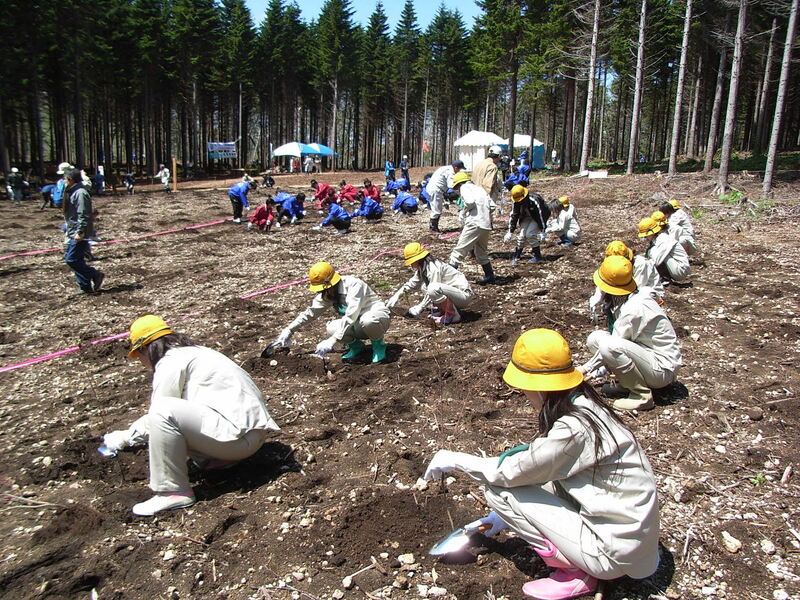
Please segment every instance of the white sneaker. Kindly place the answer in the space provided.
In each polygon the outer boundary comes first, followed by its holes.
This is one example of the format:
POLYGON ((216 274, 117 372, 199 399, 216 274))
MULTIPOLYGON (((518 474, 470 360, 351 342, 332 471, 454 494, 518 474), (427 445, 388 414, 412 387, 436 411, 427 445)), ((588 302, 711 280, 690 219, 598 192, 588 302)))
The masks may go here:
POLYGON ((234 223, 240 223, 242 222, 240 218, 235 218, 231 221, 234 223))
POLYGON ((133 513, 139 516, 152 516, 161 511, 189 507, 195 503, 195 497, 191 491, 186 493, 164 494, 160 494, 153 496, 150 500, 134 505, 132 509, 133 513))
POLYGON ((279 221, 275 221, 274 223, 276 228, 281 228, 281 223, 279 221))

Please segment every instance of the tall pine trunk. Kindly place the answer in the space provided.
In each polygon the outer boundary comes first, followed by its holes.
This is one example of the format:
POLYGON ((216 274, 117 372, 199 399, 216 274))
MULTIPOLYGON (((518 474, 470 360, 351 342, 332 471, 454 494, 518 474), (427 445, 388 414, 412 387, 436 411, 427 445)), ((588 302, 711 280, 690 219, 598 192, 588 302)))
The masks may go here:
MULTIPOLYGON (((725 74, 727 63, 727 46, 723 45, 720 52, 720 57, 715 88, 715 94, 710 121, 708 137, 706 147, 704 166, 703 173, 710 173, 713 165, 713 157, 716 151, 717 136, 723 93, 725 74)), ((729 15, 726 19, 725 34, 728 31, 729 19, 729 15)))
POLYGON ((682 107, 686 66, 687 60, 690 30, 692 14, 692 0, 686 0, 686 5, 680 61, 679 68, 674 110, 668 172, 669 177, 677 174, 677 157, 680 139, 682 107))
POLYGON ((634 171, 634 162, 638 157, 638 147, 640 124, 641 101, 644 72, 644 55, 645 33, 647 10, 647 0, 642 0, 639 25, 639 32, 637 50, 637 55, 636 74, 631 123, 629 147, 626 174, 631 176, 634 171))
POLYGON ((579 170, 582 172, 587 170, 590 151, 592 115, 594 103, 596 59, 600 17, 600 0, 595 0, 594 8, 592 38, 590 52, 590 59, 588 69, 588 77, 587 96, 583 132, 583 139, 579 170))
POLYGON ((754 153, 761 154, 765 141, 767 126, 767 112, 766 107, 770 92, 771 69, 773 60, 775 36, 777 31, 777 18, 774 17, 771 30, 762 83, 759 92, 759 99, 756 112, 756 122, 753 147, 754 153))

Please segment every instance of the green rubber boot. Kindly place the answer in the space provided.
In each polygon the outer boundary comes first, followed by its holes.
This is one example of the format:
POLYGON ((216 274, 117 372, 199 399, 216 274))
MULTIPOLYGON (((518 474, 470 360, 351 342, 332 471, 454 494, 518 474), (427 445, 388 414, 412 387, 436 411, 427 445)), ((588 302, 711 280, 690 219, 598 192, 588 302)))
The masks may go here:
POLYGON ((382 338, 378 340, 372 340, 372 353, 373 351, 372 363, 378 363, 383 361, 386 357, 386 352, 387 344, 382 338))
POLYGON ((347 344, 348 350, 342 357, 342 359, 347 360, 354 359, 361 353, 364 348, 364 343, 360 340, 356 339, 353 343, 347 344))

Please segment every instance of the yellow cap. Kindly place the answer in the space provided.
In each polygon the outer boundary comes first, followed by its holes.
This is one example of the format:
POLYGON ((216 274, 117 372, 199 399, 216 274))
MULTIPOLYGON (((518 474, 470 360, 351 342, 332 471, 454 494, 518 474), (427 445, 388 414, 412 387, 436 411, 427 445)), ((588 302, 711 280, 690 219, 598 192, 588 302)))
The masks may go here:
POLYGON ((677 210, 681 208, 679 204, 676 200, 669 200, 669 204, 671 205, 673 209, 677 210))
POLYGON ((656 210, 651 214, 651 218, 657 222, 663 225, 663 224, 667 223, 668 219, 665 214, 661 211, 660 210, 656 210))
POLYGON ((429 251, 424 248, 419 242, 411 242, 404 247, 403 254, 405 259, 404 264, 408 266, 420 260, 429 254, 429 251))
POLYGON ((309 279, 311 284, 308 289, 313 292, 319 292, 329 288, 337 284, 342 278, 329 263, 322 261, 314 264, 309 271, 309 279))
POLYGON ((521 201, 529 195, 529 192, 527 188, 518 184, 513 186, 511 190, 511 194, 513 202, 517 202, 521 201))
POLYGON ((623 295, 631 293, 637 289, 637 285, 633 278, 633 270, 632 263, 626 257, 622 256, 613 255, 606 257, 601 265, 595 272, 593 276, 594 283, 604 292, 614 295, 623 295))
POLYGON ((154 315, 145 315, 135 320, 130 327, 129 337, 131 346, 128 355, 131 358, 135 357, 139 350, 143 347, 161 337, 173 333, 173 331, 162 318, 154 315))
POLYGON ((460 171, 456 173, 453 179, 453 185, 454 189, 457 185, 470 181, 470 176, 464 171, 460 171))
POLYGON ((564 206, 568 206, 570 202, 570 201, 568 196, 562 196, 558 198, 558 201, 564 206))
POLYGON ((629 261, 633 261, 633 251, 623 242, 619 240, 614 240, 608 244, 605 250, 605 256, 621 256, 626 257, 629 261))
POLYGON ((638 237, 641 238, 656 234, 662 230, 662 224, 655 220, 651 217, 646 217, 639 222, 638 227, 639 230, 638 237))
POLYGON ((583 380, 583 375, 574 367, 568 343, 557 331, 542 328, 525 331, 515 342, 511 359, 502 377, 506 383, 518 389, 533 391, 555 391, 571 389, 579 385, 583 380))

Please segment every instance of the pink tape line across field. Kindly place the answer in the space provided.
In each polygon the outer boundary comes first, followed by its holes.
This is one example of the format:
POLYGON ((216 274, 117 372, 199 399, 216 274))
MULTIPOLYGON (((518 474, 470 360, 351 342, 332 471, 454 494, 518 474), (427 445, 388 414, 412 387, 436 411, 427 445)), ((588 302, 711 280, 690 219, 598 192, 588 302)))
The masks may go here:
MULTIPOLYGON (((96 339, 82 346, 73 346, 58 351, 4 367, 0 367, 0 373, 6 372, 22 368, 79 351, 86 347, 106 342, 122 339, 128 336, 128 332, 124 332, 113 335, 96 339)), ((262 290, 250 293, 239 297, 241 299, 248 299, 307 282, 307 279, 301 279, 269 287, 262 290)), ((394 249, 379 253, 363 263, 344 267, 340 271, 347 271, 362 267, 388 254, 400 253, 403 249, 394 249)), ((200 315, 211 309, 208 308, 181 316, 179 320, 185 320, 191 317, 200 315)), ((459 231, 440 236, 440 239, 446 239, 458 235, 459 231)), ((178 229, 173 231, 182 231, 178 229)))
MULTIPOLYGON (((132 241, 184 231, 193 230, 220 224, 230 219, 220 219, 212 222, 197 224, 181 228, 167 230, 145 234, 131 238, 124 238, 100 241, 96 245, 106 245, 132 241)), ((4 260, 23 256, 27 256, 64 251, 62 247, 49 248, 22 252, 0 256, 0 260, 4 260)))

